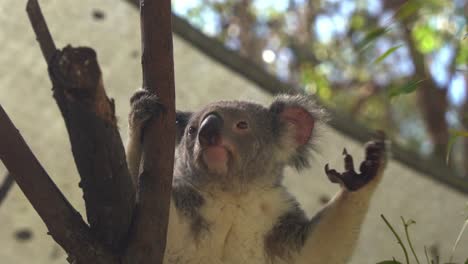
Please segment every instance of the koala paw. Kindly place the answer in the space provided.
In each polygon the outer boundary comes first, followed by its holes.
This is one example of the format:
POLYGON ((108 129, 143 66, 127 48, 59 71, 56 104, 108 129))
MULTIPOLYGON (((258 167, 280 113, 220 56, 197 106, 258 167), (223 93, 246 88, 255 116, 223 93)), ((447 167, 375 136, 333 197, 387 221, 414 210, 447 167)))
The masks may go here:
POLYGON ((129 124, 132 130, 144 130, 146 123, 154 117, 157 117, 160 113, 164 111, 164 107, 159 101, 158 97, 152 93, 148 91, 143 89, 138 89, 130 99, 131 109, 129 116, 129 124))
POLYGON ((357 173, 354 169, 353 157, 347 153, 346 149, 343 150, 345 170, 342 174, 333 169, 329 169, 329 165, 325 164, 325 171, 331 182, 340 184, 350 191, 356 191, 365 186, 381 173, 381 171, 385 166, 387 156, 385 144, 385 136, 383 132, 380 132, 375 140, 368 142, 365 147, 366 154, 365 159, 360 166, 360 173, 357 173))

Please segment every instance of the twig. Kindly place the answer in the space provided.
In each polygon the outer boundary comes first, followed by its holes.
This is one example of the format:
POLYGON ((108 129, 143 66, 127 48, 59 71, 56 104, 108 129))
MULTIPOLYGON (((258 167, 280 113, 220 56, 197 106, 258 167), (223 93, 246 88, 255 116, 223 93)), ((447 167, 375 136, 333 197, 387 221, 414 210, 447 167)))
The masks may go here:
POLYGON ((32 26, 36 35, 37 41, 38 41, 44 57, 47 63, 49 62, 56 51, 56 46, 53 40, 37 0, 28 0, 26 10, 32 26))
POLYGON ((381 216, 381 217, 389 228, 396 238, 398 242, 398 244, 400 244, 403 250, 405 256, 406 262, 408 264, 409 264, 409 260, 407 251, 402 241, 399 236, 391 225, 382 213, 381 216))
POLYGON ((431 260, 430 262, 428 255, 427 248, 428 247, 424 246, 424 250, 426 258, 428 264, 431 264, 431 260))
POLYGON ((6 197, 9 191, 14 184, 14 177, 9 173, 8 172, 5 176, 3 181, 1 185, 0 186, 0 206, 6 197))
POLYGON ((46 225, 50 234, 58 244, 60 244, 71 257, 75 259, 80 263, 116 263, 115 258, 106 251, 92 236, 87 226, 82 219, 80 214, 73 208, 63 195, 38 161, 3 109, 0 104, 0 158, 8 170, 14 177, 18 185, 46 225))
POLYGON ((129 249, 126 255, 127 259, 132 259, 132 263, 162 263, 165 249, 170 197, 172 182, 175 136, 175 103, 174 74, 171 13, 171 0, 143 0, 140 7, 141 16, 142 48, 143 86, 147 90, 157 94, 165 111, 155 120, 150 125, 144 139, 143 162, 143 172, 139 178, 139 192, 140 202, 138 207, 134 233, 129 249))
POLYGON ((410 225, 413 223, 415 223, 414 221, 410 222, 409 223, 405 221, 405 220, 401 215, 401 219, 403 223, 405 231, 407 241, 409 245, 413 255, 415 258, 417 263, 420 264, 420 262, 414 249, 411 241, 410 238, 408 230, 410 225))
POLYGON ((466 219, 461 229, 455 242, 455 243, 452 248, 451 253, 449 260, 449 261, 451 264, 453 260, 453 256, 458 245, 464 232, 468 225, 468 219, 466 219))

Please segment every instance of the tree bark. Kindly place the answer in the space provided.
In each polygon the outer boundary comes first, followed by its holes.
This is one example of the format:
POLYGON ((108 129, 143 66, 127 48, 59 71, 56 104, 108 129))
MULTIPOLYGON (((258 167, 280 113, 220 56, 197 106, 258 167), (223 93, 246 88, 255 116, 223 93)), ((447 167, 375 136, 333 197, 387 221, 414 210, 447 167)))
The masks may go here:
POLYGON ((15 182, 14 177, 10 174, 12 173, 7 173, 5 176, 3 181, 0 186, 0 206, 4 200, 7 196, 8 193, 14 184, 15 182))
MULTIPOLYGON (((464 77, 465 79, 465 101, 460 111, 461 122, 466 132, 467 130, 468 132, 468 73, 465 73, 464 77)), ((466 138, 463 138, 463 157, 465 162, 463 162, 464 166, 463 170, 464 170, 463 176, 467 179, 468 179, 468 137, 464 137, 466 138)), ((468 7, 468 3, 464 6, 468 7)))
POLYGON ((54 97, 62 113, 70 138, 72 150, 81 179, 80 186, 83 190, 88 222, 92 232, 103 243, 114 251, 122 250, 132 220, 135 203, 135 190, 126 164, 125 153, 116 122, 113 100, 108 98, 103 86, 101 73, 95 53, 91 48, 74 48, 67 46, 61 51, 57 51, 47 25, 36 0, 29 0, 27 6, 27 12, 44 56, 48 64, 49 74, 53 87, 54 97))
POLYGON ((142 46, 143 88, 153 93, 157 93, 163 110, 157 119, 153 119, 146 131, 144 139, 143 160, 143 171, 139 178, 139 203, 136 216, 134 229, 125 261, 129 263, 162 263, 165 250, 173 169, 175 138, 175 101, 173 55, 171 11, 171 0, 145 0, 140 2, 142 46))
POLYGON ((81 180, 80 185, 83 191, 88 222, 92 231, 98 239, 115 252, 119 252, 124 248, 132 218, 136 201, 135 196, 136 191, 132 183, 125 159, 125 153, 116 122, 113 100, 108 98, 103 86, 101 73, 95 53, 91 48, 74 48, 67 46, 53 57, 49 65, 49 72, 53 85, 54 97, 62 113, 69 135, 73 154, 81 180))
POLYGON ((255 32, 255 27, 256 19, 254 15, 251 10, 252 6, 252 0, 240 0, 235 3, 233 7, 233 14, 235 15, 234 20, 230 23, 235 23, 239 28, 240 53, 244 56, 247 57, 256 63, 261 63, 261 58, 259 55, 265 44, 265 40, 262 40, 256 37, 255 32))
POLYGON ((62 51, 57 50, 41 11, 37 0, 29 0, 27 6, 28 15, 45 59, 47 61, 55 99, 60 109, 68 130, 75 160, 81 179, 80 186, 83 190, 89 227, 61 193, 34 156, 0 105, 0 157, 8 170, 15 178, 19 186, 46 224, 52 236, 68 253, 70 263, 131 263, 163 263, 172 179, 175 138, 175 103, 170 0, 142 2, 143 86, 153 92, 158 92, 163 108, 160 118, 152 123, 149 128, 145 141, 143 170, 139 187, 140 206, 136 208, 136 189, 132 182, 126 163, 125 154, 117 126, 113 100, 108 98, 105 92, 96 54, 92 49, 84 47, 74 48, 67 46, 62 51))
POLYGON ((421 87, 417 89, 417 93, 419 106, 421 112, 428 132, 434 147, 433 151, 434 155, 442 159, 445 157, 449 138, 448 127, 445 115, 448 108, 447 95, 447 88, 439 88, 430 74, 426 66, 424 55, 420 52, 417 49, 412 38, 408 23, 403 25, 403 34, 409 49, 411 58, 415 69, 415 77, 419 80, 423 80, 421 87))
POLYGON ((109 253, 107 249, 97 242, 79 213, 76 211, 66 199, 37 160, 1 106, 0 107, 0 158, 8 170, 14 177, 18 185, 41 218, 47 226, 49 233, 56 242, 61 245, 68 254, 70 259, 78 263, 117 263, 115 258, 109 253))

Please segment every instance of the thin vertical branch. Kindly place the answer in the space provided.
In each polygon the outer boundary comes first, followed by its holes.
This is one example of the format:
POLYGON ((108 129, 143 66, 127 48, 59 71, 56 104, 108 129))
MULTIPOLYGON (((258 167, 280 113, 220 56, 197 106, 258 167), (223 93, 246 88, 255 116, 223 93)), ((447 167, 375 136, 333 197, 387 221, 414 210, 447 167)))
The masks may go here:
POLYGON ((41 10, 37 0, 28 0, 26 10, 32 26, 35 33, 41 49, 44 57, 47 63, 49 62, 56 51, 56 47, 44 18, 41 10))
POLYGON ((407 264, 411 263, 409 261, 409 259, 408 254, 406 248, 403 243, 401 239, 392 226, 383 214, 381 214, 381 217, 385 223, 391 231, 397 240, 398 244, 400 244, 401 247, 404 253, 405 259, 407 264))
POLYGON ((130 246, 127 253, 127 260, 131 263, 162 263, 165 250, 173 169, 175 138, 175 99, 171 9, 171 0, 143 0, 140 2, 141 22, 143 83, 143 88, 158 95, 164 110, 159 117, 150 124, 144 138, 143 161, 143 171, 139 178, 139 204, 135 221, 135 227, 130 246))

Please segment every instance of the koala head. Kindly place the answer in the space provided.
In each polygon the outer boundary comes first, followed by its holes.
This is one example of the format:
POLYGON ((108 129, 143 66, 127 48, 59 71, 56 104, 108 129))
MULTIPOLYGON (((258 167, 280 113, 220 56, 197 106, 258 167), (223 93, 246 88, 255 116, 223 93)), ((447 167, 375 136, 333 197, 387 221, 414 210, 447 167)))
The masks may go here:
POLYGON ((258 104, 242 101, 223 101, 212 103, 195 113, 179 112, 177 116, 178 138, 179 144, 177 148, 176 169, 176 175, 190 175, 195 182, 220 183, 228 185, 235 183, 241 184, 256 181, 278 182, 281 178, 283 168, 287 165, 291 165, 299 169, 309 165, 308 161, 312 147, 317 124, 322 120, 325 112, 306 96, 292 96, 284 95, 276 97, 272 104, 268 108, 258 104))

